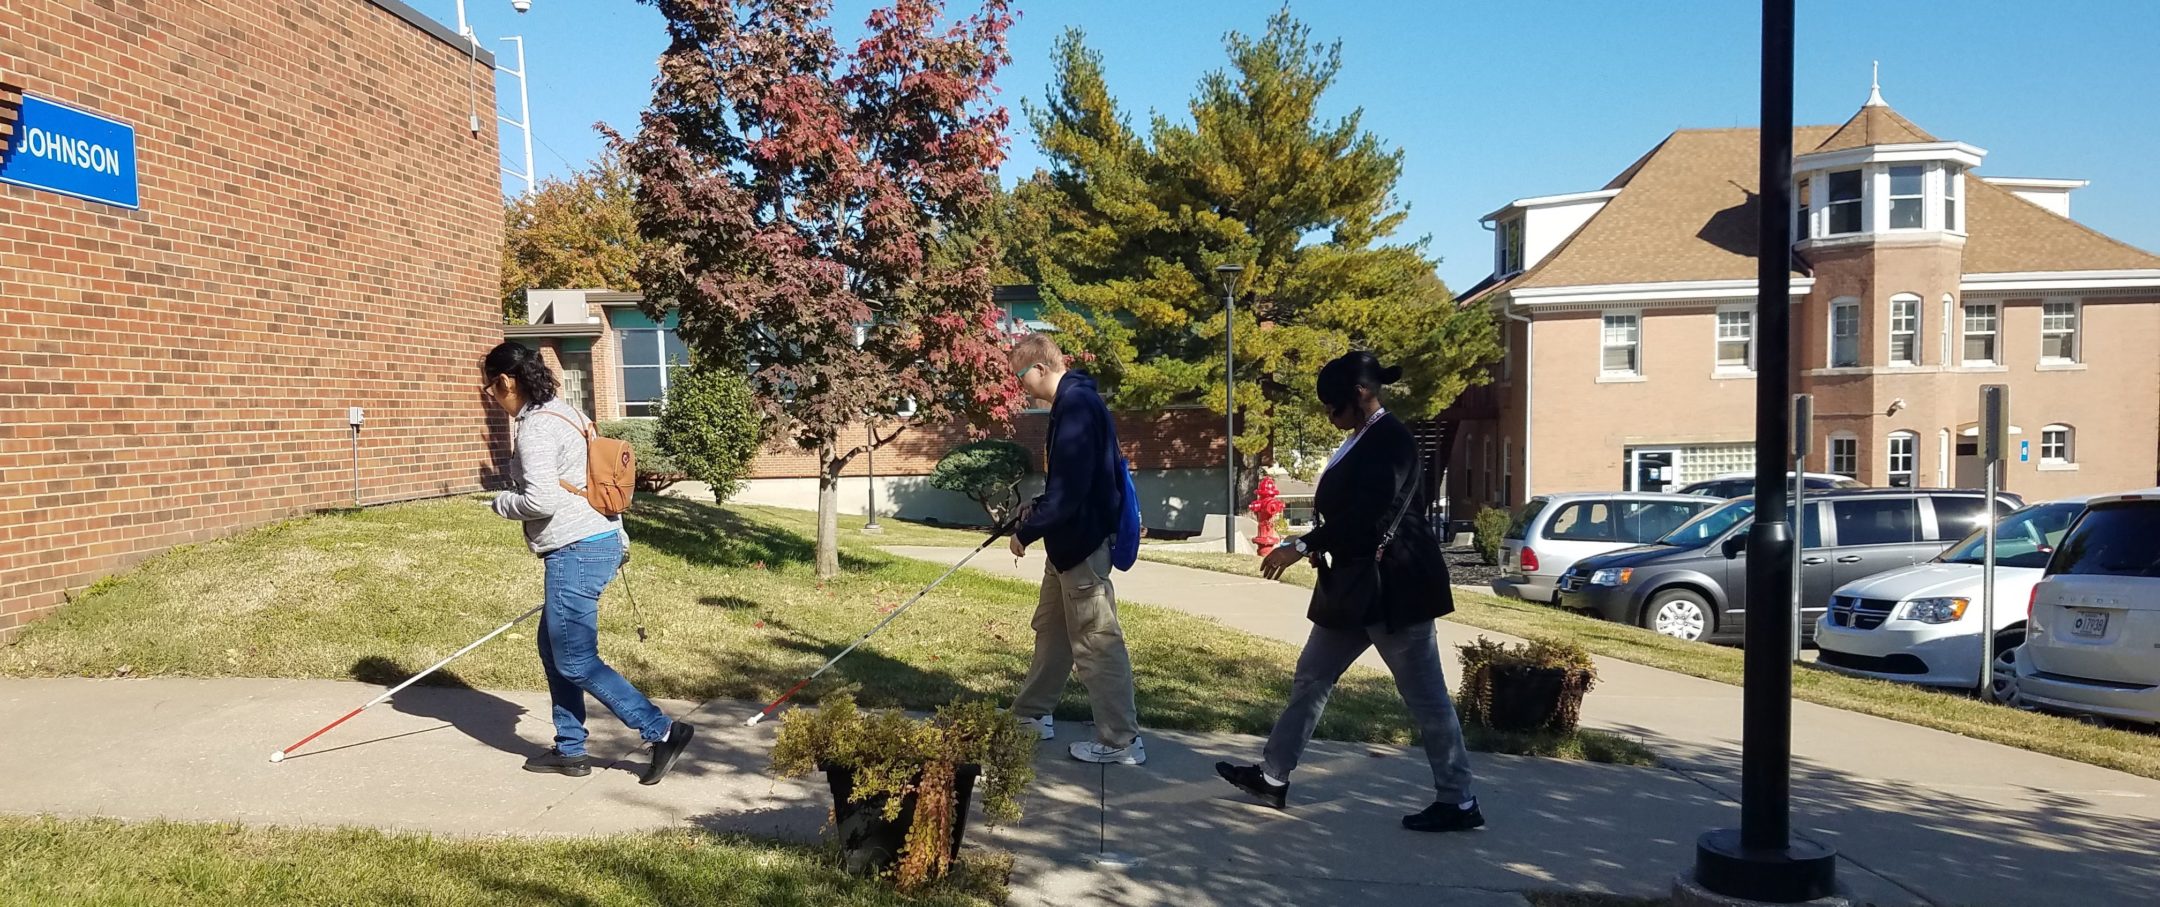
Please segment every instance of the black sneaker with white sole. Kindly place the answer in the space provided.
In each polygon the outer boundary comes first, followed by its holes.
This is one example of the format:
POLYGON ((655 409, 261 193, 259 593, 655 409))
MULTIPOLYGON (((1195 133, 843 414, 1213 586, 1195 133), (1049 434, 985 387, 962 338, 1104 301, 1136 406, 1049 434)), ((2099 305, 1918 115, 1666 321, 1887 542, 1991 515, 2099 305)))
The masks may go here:
POLYGON ((565 756, 552 746, 547 752, 528 759, 523 766, 525 771, 537 773, 554 773, 574 777, 583 777, 590 774, 589 759, 585 755, 565 756))
POLYGON ((1266 779, 1264 772, 1259 766, 1238 766, 1228 762, 1218 762, 1215 766, 1218 775, 1236 787, 1259 800, 1263 804, 1278 810, 1285 808, 1288 787, 1287 783, 1279 785, 1270 784, 1266 779))
POLYGON ((694 735, 694 726, 679 720, 673 722, 666 739, 654 743, 652 762, 640 780, 642 785, 655 785, 665 778, 694 735))
POLYGON ((1471 830, 1484 826, 1485 822, 1476 800, 1472 799, 1466 806, 1458 804, 1436 802, 1419 813, 1403 817, 1402 824, 1404 828, 1415 831, 1439 833, 1471 830))

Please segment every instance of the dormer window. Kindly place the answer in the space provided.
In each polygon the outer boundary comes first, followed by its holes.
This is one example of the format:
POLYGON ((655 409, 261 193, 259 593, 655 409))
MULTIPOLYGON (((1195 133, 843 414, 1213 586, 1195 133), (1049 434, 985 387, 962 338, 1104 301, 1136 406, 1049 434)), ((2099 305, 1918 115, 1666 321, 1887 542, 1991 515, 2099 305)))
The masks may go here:
POLYGON ((1859 234, 1863 228, 1864 194, 1863 171, 1855 169, 1830 173, 1829 178, 1829 196, 1825 211, 1827 222, 1825 235, 1859 234))
POLYGON ((1962 191, 1961 170, 1953 165, 1942 169, 1944 184, 1942 225, 1944 230, 1952 232, 1965 232, 1961 209, 1962 191))
POLYGON ((1524 221, 1520 218, 1513 218, 1501 223, 1497 228, 1499 248, 1498 274, 1503 277, 1521 272, 1524 268, 1524 221))
POLYGON ((1919 230, 1925 227, 1925 183, 1926 168, 1919 164, 1889 166, 1889 230, 1919 230))

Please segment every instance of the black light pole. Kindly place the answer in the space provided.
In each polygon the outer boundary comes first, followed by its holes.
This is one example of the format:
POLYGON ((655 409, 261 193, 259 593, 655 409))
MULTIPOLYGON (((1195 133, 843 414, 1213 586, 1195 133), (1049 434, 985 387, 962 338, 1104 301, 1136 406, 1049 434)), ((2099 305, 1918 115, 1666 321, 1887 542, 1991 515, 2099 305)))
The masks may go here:
MULTIPOLYGON (((1785 475, 1789 426, 1792 123, 1794 32, 1794 0, 1763 0, 1757 317, 1762 345, 1757 376, 1755 513, 1747 543, 1747 593, 1752 602, 1779 602, 1788 598, 1794 567, 1785 475)), ((1763 902, 1794 903, 1828 897, 1835 892, 1835 851, 1813 842, 1793 840, 1790 829, 1791 695, 1792 677, 1788 649, 1794 615, 1783 607, 1751 610, 1745 629, 1744 702, 1740 829, 1711 830, 1699 838, 1694 882, 1714 894, 1763 902)))
POLYGON ((1241 265, 1223 264, 1216 267, 1214 272, 1222 286, 1224 295, 1225 331, 1226 449, 1226 503, 1225 552, 1236 554, 1237 472, 1235 461, 1234 349, 1233 339, 1234 321, 1234 292, 1237 279, 1244 269, 1241 265))

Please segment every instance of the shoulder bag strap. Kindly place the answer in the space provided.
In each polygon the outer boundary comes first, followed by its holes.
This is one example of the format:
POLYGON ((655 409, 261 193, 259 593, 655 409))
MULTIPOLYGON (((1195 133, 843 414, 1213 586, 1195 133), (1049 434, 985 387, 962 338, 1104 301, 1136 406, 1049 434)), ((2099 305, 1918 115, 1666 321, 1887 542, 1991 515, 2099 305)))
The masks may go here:
MULTIPOLYGON (((1388 524, 1375 551, 1376 561, 1382 557, 1386 548, 1393 540, 1411 502, 1415 497, 1415 490, 1422 478, 1424 459, 1422 452, 1418 452, 1412 475, 1400 491, 1401 500, 1397 511, 1388 524)), ((1416 450, 1414 442, 1412 450, 1416 450)))

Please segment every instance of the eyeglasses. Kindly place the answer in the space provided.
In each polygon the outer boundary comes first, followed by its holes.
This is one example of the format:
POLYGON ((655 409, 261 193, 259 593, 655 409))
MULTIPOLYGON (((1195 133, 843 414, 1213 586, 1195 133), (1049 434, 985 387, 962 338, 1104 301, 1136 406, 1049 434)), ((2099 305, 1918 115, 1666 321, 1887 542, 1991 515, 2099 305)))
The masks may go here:
POLYGON ((1041 363, 1034 363, 1022 369, 1017 373, 1016 377, 1020 380, 1024 381, 1031 372, 1037 368, 1041 367, 1041 363))

